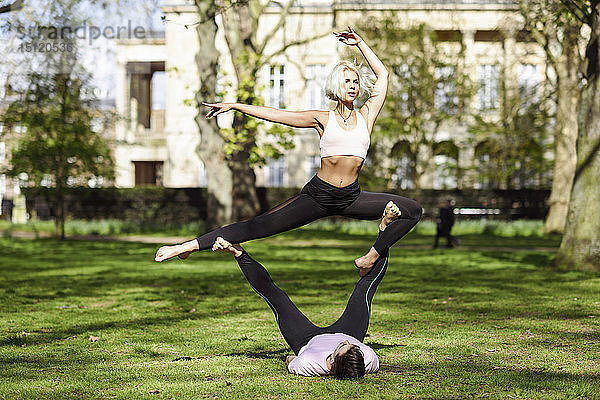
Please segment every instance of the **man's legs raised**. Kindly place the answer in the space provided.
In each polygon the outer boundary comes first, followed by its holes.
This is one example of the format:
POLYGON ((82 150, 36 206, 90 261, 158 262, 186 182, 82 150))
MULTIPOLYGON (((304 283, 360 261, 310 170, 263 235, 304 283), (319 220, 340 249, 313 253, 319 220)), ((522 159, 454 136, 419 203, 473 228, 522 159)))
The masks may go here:
POLYGON ((221 251, 230 253, 234 256, 239 266, 252 288, 262 297, 263 297, 274 313, 280 330, 284 338, 295 354, 313 337, 318 334, 322 333, 322 328, 317 327, 304 316, 290 299, 285 292, 275 285, 266 269, 259 263, 255 260, 237 244, 232 244, 220 237, 218 237, 212 247, 214 251, 221 251))

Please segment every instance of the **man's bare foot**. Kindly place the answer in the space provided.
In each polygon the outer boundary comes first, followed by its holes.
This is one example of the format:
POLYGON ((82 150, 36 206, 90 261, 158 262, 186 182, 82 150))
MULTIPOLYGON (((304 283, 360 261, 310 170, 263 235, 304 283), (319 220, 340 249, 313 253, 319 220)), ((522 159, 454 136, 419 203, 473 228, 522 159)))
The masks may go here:
POLYGON ((234 255, 234 257, 239 257, 242 253, 242 247, 238 244, 232 244, 227 241, 221 237, 217 237, 212 247, 212 251, 219 251, 228 252, 234 255))
MULTIPOLYGON (((379 257, 379 253, 372 246, 367 254, 355 260, 355 264, 358 269, 359 267, 359 274, 361 277, 367 274, 373 266, 376 261, 379 257)), ((387 225, 396 219, 401 215, 401 211, 395 203, 390 200, 386 205, 382 217, 379 228, 382 232, 386 229, 387 225)))
POLYGON ((176 256, 183 260, 187 259, 191 253, 198 250, 198 245, 195 239, 178 245, 163 246, 159 248, 155 256, 155 261, 160 262, 172 258, 176 256))

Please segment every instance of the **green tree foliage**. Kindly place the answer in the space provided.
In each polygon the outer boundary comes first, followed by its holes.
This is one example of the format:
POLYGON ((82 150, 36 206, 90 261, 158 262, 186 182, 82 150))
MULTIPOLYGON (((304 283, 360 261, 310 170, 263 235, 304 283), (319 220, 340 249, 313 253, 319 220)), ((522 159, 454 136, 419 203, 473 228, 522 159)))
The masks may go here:
MULTIPOLYGON (((549 178, 546 173, 552 166, 552 162, 544 157, 545 153, 552 150, 548 129, 551 117, 540 102, 532 93, 524 93, 508 95, 503 87, 504 96, 501 96, 499 113, 497 117, 491 117, 484 114, 474 115, 474 123, 470 125, 469 131, 472 136, 471 140, 477 144, 475 149, 477 176, 481 185, 490 188, 530 188, 547 187, 549 183, 549 178)), ((502 78, 501 83, 506 82, 502 78)))
MULTIPOLYGON (((226 0, 221 3, 224 32, 237 81, 236 101, 245 104, 263 105, 263 85, 259 84, 259 76, 266 66, 274 67, 289 48, 310 43, 314 39, 332 34, 329 29, 303 38, 289 40, 284 32, 290 29, 288 18, 293 7, 297 5, 295 0, 287 0, 276 6, 281 6, 276 22, 272 26, 263 25, 262 18, 275 3, 268 0, 226 0), (259 36, 261 29, 265 34, 259 36)), ((253 167, 265 165, 267 158, 277 159, 287 150, 293 148, 293 130, 282 126, 271 126, 266 131, 268 139, 261 143, 259 141, 260 126, 262 122, 241 113, 235 113, 231 130, 225 130, 223 134, 226 143, 226 161, 232 172, 233 188, 232 192, 233 220, 245 219, 255 215, 260 206, 256 192, 256 181, 253 167)), ((298 32, 302 25, 299 19, 298 32)), ((274 81, 269 84, 279 85, 274 81)), ((278 105, 284 109, 285 104, 278 105)))
POLYGON ((27 88, 19 93, 13 93, 14 100, 10 103, 2 117, 2 122, 8 130, 17 131, 16 140, 11 155, 11 165, 6 172, 9 176, 17 176, 29 185, 39 185, 50 177, 50 184, 55 187, 56 226, 57 234, 64 238, 64 188, 76 184, 87 184, 89 179, 101 177, 105 179, 113 179, 113 163, 108 143, 93 127, 101 117, 93 106, 93 99, 86 98, 83 92, 84 84, 81 78, 74 74, 64 73, 56 73, 49 75, 33 73, 28 77, 27 88))
POLYGON ((547 100, 555 104, 554 143, 554 165, 551 194, 548 201, 549 211, 546 217, 544 228, 545 232, 564 232, 567 216, 569 199, 576 167, 577 113, 581 87, 580 82, 582 62, 582 53, 583 41, 581 37, 582 22, 573 16, 560 0, 519 0, 520 12, 524 20, 524 26, 531 36, 544 50, 549 70, 553 70, 553 74, 547 74, 546 82, 552 90, 547 100))
POLYGON ((462 63, 464 50, 459 36, 441 39, 436 33, 424 24, 411 29, 398 29, 397 24, 398 18, 391 14, 382 18, 368 18, 358 24, 357 29, 373 47, 390 72, 390 85, 385 105, 374 129, 370 154, 371 163, 365 166, 364 174, 377 184, 387 181, 392 183, 392 176, 397 173, 399 159, 406 161, 404 166, 409 181, 418 189, 421 184, 421 179, 430 169, 429 161, 438 149, 446 148, 438 145, 437 133, 441 126, 451 122, 460 122, 471 94, 471 84, 468 77, 464 72, 462 63), (386 169, 381 168, 382 162, 392 157, 392 164, 386 169), (378 173, 372 169, 376 165, 378 173))
MULTIPOLYGON (((226 158, 230 160, 235 157, 237 153, 244 152, 246 147, 249 153, 247 157, 249 167, 264 167, 267 163, 267 159, 277 160, 284 155, 285 151, 293 149, 294 145, 293 139, 294 133, 293 129, 279 124, 274 124, 246 115, 240 114, 239 117, 244 119, 240 129, 228 128, 221 128, 220 132, 225 140, 224 151, 226 158), (258 144, 257 139, 258 132, 263 129, 270 141, 258 144), (244 146, 248 143, 252 143, 252 146, 244 146)), ((225 85, 224 90, 236 90, 238 100, 243 104, 264 105, 264 85, 256 84, 252 85, 242 85, 235 89, 229 84, 225 85)), ((224 97, 225 92, 217 93, 217 99, 224 97)))
POLYGON ((53 187, 53 204, 57 237, 64 238, 65 202, 65 188, 69 186, 94 184, 98 186, 110 182, 114 177, 114 168, 109 143, 101 134, 115 121, 113 112, 100 109, 91 84, 92 77, 81 64, 82 54, 77 37, 71 30, 98 15, 91 11, 94 7, 106 7, 105 3, 93 0, 85 4, 79 0, 59 0, 48 3, 43 9, 26 2, 22 11, 10 13, 10 18, 4 27, 14 42, 15 51, 2 61, 4 69, 11 70, 6 82, 6 93, 0 112, 0 121, 4 127, 3 134, 9 136, 10 146, 10 164, 5 174, 20 178, 21 185, 34 186, 44 185, 53 187))

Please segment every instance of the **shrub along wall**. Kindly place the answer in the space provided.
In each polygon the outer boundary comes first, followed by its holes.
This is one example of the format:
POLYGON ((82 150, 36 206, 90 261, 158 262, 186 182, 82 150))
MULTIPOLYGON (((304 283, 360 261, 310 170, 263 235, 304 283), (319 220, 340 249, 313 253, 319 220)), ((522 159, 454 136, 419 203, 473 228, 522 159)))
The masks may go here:
MULTIPOLYGON (((116 219, 137 222, 141 224, 163 225, 187 223, 204 219, 206 215, 206 190, 201 188, 187 188, 177 189, 157 187, 117 188, 100 188, 96 189, 81 187, 67 189, 66 198, 66 214, 68 218, 89 220, 96 219, 116 219)), ((55 205, 53 199, 54 188, 28 188, 24 190, 27 201, 27 207, 30 215, 34 214, 40 219, 48 219, 54 216, 55 205)))
MULTIPOLYGON (((466 189, 462 190, 434 190, 406 191, 398 194, 414 199, 422 205, 425 211, 425 218, 433 217, 437 214, 440 202, 451 198, 456 208, 469 208, 495 210, 499 210, 500 214, 496 215, 489 215, 488 218, 507 220, 511 220, 524 218, 529 219, 544 219, 548 211, 547 201, 550 195, 550 190, 536 189, 490 190, 466 189)), ((480 218, 480 215, 460 216, 465 219, 474 218, 480 218)))
MULTIPOLYGON (((204 220, 207 214, 205 188, 174 188, 152 187, 120 188, 101 188, 97 189, 78 187, 68 189, 66 199, 67 217, 77 219, 118 219, 156 225, 180 224, 204 220)), ((547 202, 550 190, 481 190, 469 189, 467 190, 436 190, 402 191, 394 192, 400 195, 414 199, 422 205, 425 211, 424 218, 433 218, 437 213, 440 201, 452 198, 457 208, 474 208, 497 209, 501 214, 487 216, 491 218, 507 220, 523 218, 536 219, 543 219, 548 211, 547 202)), ((55 205, 52 200, 53 188, 25 188, 24 192, 26 196, 28 212, 40 219, 48 219, 54 216, 55 205)), ((257 188, 263 212, 300 192, 298 188, 257 188)), ((478 215, 460 216, 465 219, 480 218, 478 215)))

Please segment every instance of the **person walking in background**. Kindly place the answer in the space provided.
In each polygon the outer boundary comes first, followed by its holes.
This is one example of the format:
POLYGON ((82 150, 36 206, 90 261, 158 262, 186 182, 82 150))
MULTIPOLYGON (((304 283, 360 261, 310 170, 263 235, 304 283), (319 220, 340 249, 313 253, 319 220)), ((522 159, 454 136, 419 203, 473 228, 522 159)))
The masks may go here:
POLYGON ((454 214, 454 208, 452 204, 452 200, 449 199, 441 202, 437 218, 436 219, 437 227, 434 245, 433 248, 438 248, 439 237, 446 237, 447 241, 446 247, 451 248, 459 244, 459 239, 451 235, 451 231, 455 221, 454 214))

